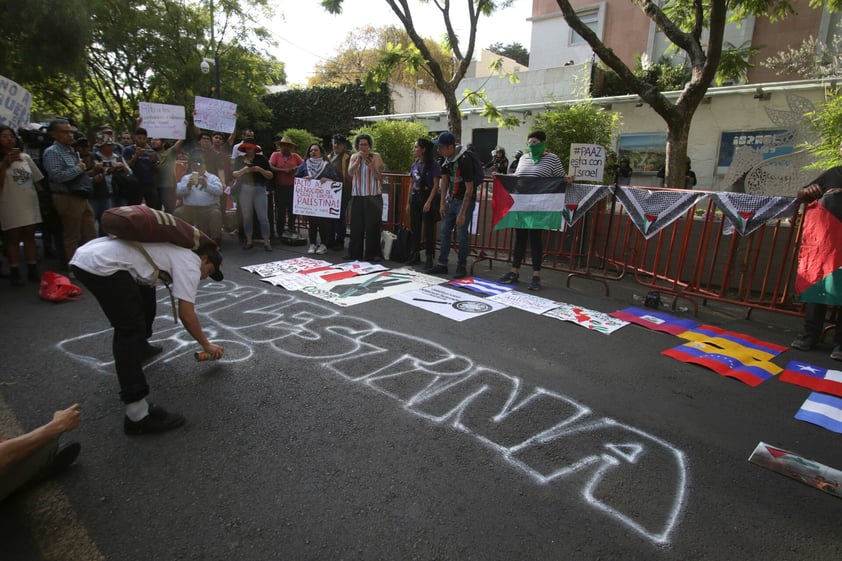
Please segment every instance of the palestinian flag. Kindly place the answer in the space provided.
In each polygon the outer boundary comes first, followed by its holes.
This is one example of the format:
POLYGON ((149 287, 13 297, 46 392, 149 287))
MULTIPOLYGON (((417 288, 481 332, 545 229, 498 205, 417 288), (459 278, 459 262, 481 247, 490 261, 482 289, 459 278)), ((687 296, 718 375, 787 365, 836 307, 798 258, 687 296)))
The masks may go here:
POLYGON ((563 212, 564 221, 571 226, 583 216, 597 203, 610 194, 610 190, 608 186, 603 186, 580 184, 567 185, 565 193, 565 206, 563 212))
POLYGON ((708 195, 704 193, 684 190, 654 190, 626 187, 612 187, 615 197, 624 208, 631 221, 640 231, 646 239, 650 239, 660 231, 680 218, 701 199, 708 195))
POLYGON ((842 305, 842 210, 839 203, 832 199, 842 198, 842 193, 824 196, 820 201, 813 202, 809 205, 805 214, 796 281, 797 300, 832 305, 842 305))
POLYGON ((723 192, 709 194, 715 205, 721 210, 735 230, 742 236, 750 234, 768 221, 774 219, 791 210, 797 201, 794 197, 771 196, 764 196, 741 193, 723 192))
POLYGON ((540 177, 523 177, 507 175, 496 175, 494 179, 494 185, 492 203, 492 224, 494 230, 509 228, 560 230, 562 226, 562 214, 565 208, 565 195, 566 179, 559 177, 546 178, 540 177))

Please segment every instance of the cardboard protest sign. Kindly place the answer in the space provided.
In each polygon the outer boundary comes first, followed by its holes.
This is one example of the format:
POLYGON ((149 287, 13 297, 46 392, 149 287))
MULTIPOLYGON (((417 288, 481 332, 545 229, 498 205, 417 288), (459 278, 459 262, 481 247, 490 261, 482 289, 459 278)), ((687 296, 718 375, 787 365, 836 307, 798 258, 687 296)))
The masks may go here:
POLYGON ((218 132, 231 133, 235 130, 237 105, 232 102, 210 98, 195 96, 193 122, 199 128, 218 132))
POLYGON ((570 149, 569 172, 573 176, 575 181, 595 181, 600 182, 603 178, 606 155, 606 151, 601 145, 572 143, 570 149))
POLYGON ((31 104, 32 100, 30 93, 24 88, 15 82, 1 75, 0 76, 0 125, 5 125, 11 127, 16 130, 22 126, 28 125, 30 121, 31 104))
POLYGON ((343 184, 339 182, 327 182, 323 183, 317 179, 312 180, 301 178, 295 178, 293 204, 293 213, 299 215, 328 218, 338 218, 341 206, 342 190, 343 184))
POLYGON ((185 108, 182 106, 144 102, 140 102, 139 107, 139 111, 142 121, 142 125, 147 131, 149 138, 180 139, 186 139, 185 108))

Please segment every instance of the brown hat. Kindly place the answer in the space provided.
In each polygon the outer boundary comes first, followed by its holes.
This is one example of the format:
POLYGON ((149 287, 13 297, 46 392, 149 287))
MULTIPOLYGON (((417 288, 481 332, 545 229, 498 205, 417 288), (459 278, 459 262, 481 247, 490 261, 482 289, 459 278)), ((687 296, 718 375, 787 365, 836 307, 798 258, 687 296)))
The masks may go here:
POLYGON ((245 152, 247 148, 254 148, 256 152, 261 152, 262 148, 253 141, 255 140, 248 138, 242 141, 238 147, 238 151, 245 152))
POLYGON ((297 144, 292 141, 289 137, 288 135, 283 135, 279 140, 277 136, 276 135, 275 140, 274 139, 275 144, 287 144, 292 146, 293 147, 297 147, 297 144))

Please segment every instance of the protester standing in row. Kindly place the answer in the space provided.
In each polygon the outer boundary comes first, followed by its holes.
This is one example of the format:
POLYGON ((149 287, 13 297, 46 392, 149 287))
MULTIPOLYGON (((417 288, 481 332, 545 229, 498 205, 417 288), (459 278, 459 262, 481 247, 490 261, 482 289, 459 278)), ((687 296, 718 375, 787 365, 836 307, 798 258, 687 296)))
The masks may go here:
MULTIPOLYGON (((547 230, 516 228, 511 271, 500 277, 499 282, 506 284, 516 283, 519 279, 519 269, 525 256, 528 241, 531 247, 533 276, 528 288, 534 291, 541 290, 540 276, 543 257, 543 238, 547 230)), ((565 171, 559 157, 555 154, 546 151, 546 135, 544 131, 537 130, 529 133, 527 140, 529 155, 521 157, 515 175, 526 177, 565 177, 565 171)))
MULTIPOLYGON (((323 151, 319 143, 312 143, 308 148, 308 159, 300 165, 294 177, 312 180, 319 180, 323 183, 334 181, 338 181, 339 177, 334 169, 323 156, 323 151)), ((308 254, 327 254, 329 241, 328 234, 328 223, 333 219, 322 217, 309 216, 308 221, 308 233, 309 243, 308 254), (320 239, 321 243, 317 243, 320 239)))
POLYGON ((275 221, 277 232, 279 236, 285 233, 292 239, 298 239, 299 237, 295 223, 295 216, 293 212, 294 179, 295 173, 304 160, 292 150, 297 146, 287 135, 275 138, 275 151, 270 156, 269 163, 270 169, 274 174, 274 179, 272 185, 274 191, 275 209, 275 221))
POLYGON ((380 261, 380 232, 383 208, 382 189, 382 178, 385 165, 379 153, 373 152, 373 138, 367 134, 360 134, 355 137, 354 146, 357 151, 350 158, 348 171, 352 178, 352 189, 350 217, 351 227, 351 236, 347 258, 358 260, 362 259, 374 262, 380 261))
POLYGON ((410 172, 412 183, 410 195, 407 205, 410 221, 411 238, 410 243, 411 253, 408 264, 413 265, 420 263, 420 257, 422 225, 425 239, 424 244, 426 256, 426 268, 432 268, 435 255, 436 225, 439 219, 440 197, 438 189, 442 174, 441 167, 435 157, 435 148, 432 142, 426 138, 418 138, 413 147, 413 154, 415 161, 412 165, 410 172))
POLYGON ((21 242, 24 247, 24 257, 28 266, 27 277, 30 282, 39 282, 37 267, 37 251, 35 238, 36 226, 42 221, 37 190, 43 190, 42 180, 43 176, 29 155, 21 151, 15 131, 9 126, 0 126, 0 176, 3 180, 0 184, 0 225, 3 229, 6 243, 6 252, 9 263, 11 284, 16 286, 24 284, 20 276, 19 259, 21 242))
POLYGON ((347 213, 350 201, 352 185, 352 178, 348 170, 350 159, 350 144, 344 135, 336 134, 332 137, 332 153, 327 157, 330 164, 339 176, 343 184, 342 199, 338 220, 333 221, 329 227, 328 236, 330 241, 327 245, 335 250, 343 250, 346 233, 347 213))
POLYGON ((252 140, 248 139, 241 142, 238 149, 242 155, 235 161, 233 175, 239 186, 239 199, 243 220, 243 226, 245 237, 245 242, 243 249, 247 250, 253 248, 253 216, 256 211, 260 227, 265 251, 272 251, 271 240, 271 235, 267 213, 268 209, 268 199, 266 189, 267 181, 272 179, 273 175, 269 162, 262 154, 262 149, 252 140))

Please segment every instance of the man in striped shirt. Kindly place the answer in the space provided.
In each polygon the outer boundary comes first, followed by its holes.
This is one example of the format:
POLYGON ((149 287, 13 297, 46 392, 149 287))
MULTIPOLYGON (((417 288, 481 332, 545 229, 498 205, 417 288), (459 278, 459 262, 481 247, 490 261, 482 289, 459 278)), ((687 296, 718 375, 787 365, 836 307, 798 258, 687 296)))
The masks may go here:
MULTIPOLYGON (((544 131, 537 130, 529 133, 527 143, 529 154, 520 158, 515 174, 519 176, 542 177, 565 177, 564 167, 557 155, 546 151, 546 135, 544 131)), ((515 240, 513 252, 511 271, 507 273, 497 280, 502 283, 511 284, 518 282, 519 278, 519 269, 525 255, 527 242, 531 244, 533 276, 528 288, 533 291, 541 290, 540 274, 543 257, 543 238, 545 230, 516 228, 515 233, 515 240)))
POLYGON ((373 262, 380 261, 380 230, 382 219, 383 203, 381 186, 384 163, 380 155, 373 151, 373 138, 367 134, 360 134, 355 137, 354 146, 357 151, 350 158, 348 172, 352 178, 350 217, 350 233, 349 252, 346 258, 357 260, 362 259, 373 262))

